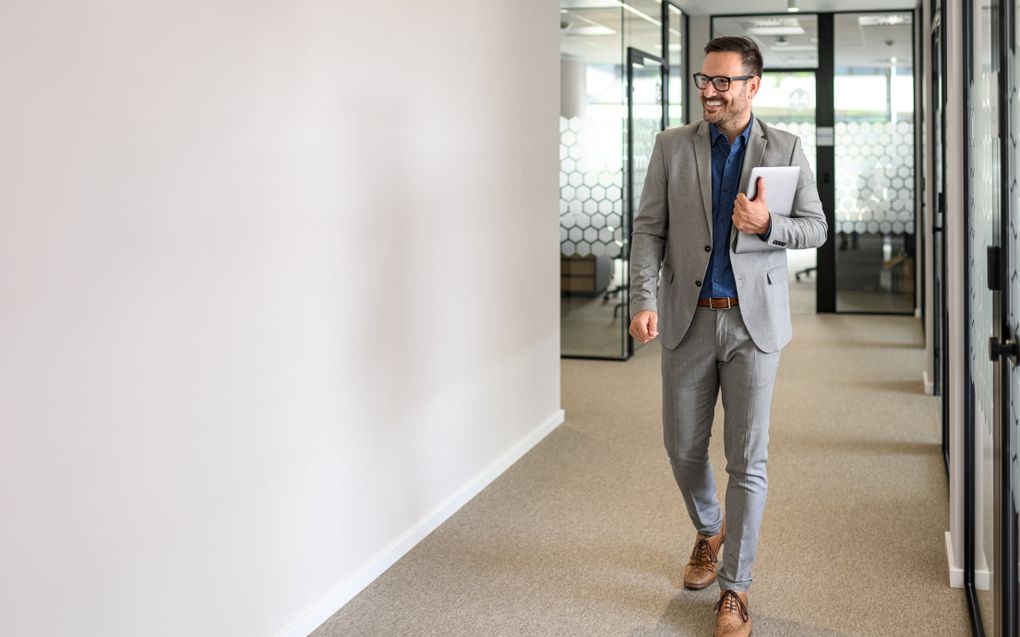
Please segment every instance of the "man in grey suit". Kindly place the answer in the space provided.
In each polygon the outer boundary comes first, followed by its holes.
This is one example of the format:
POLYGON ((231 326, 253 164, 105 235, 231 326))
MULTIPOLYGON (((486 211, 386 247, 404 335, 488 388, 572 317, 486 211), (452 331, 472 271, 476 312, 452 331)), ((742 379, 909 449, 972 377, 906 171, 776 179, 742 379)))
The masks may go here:
POLYGON ((704 121, 662 132, 657 136, 633 229, 631 257, 631 334, 643 344, 662 335, 663 422, 664 440, 673 473, 698 534, 683 577, 686 588, 702 589, 718 579, 721 589, 714 637, 748 637, 752 629, 747 597, 767 490, 766 461, 771 400, 781 349, 792 337, 785 248, 813 248, 825 243, 827 225, 813 177, 797 136, 770 127, 754 117, 750 108, 761 83, 762 56, 752 39, 724 36, 713 40, 704 48, 707 55, 695 80, 700 90, 704 121), (770 215, 763 182, 754 201, 745 196, 751 171, 755 166, 800 166, 801 170, 791 216, 770 215), (724 408, 724 441, 728 479, 723 516, 707 451, 715 406, 720 389, 724 408), (740 239, 758 241, 760 250, 734 252, 738 232, 748 234, 740 239), (722 563, 716 572, 721 547, 722 563))

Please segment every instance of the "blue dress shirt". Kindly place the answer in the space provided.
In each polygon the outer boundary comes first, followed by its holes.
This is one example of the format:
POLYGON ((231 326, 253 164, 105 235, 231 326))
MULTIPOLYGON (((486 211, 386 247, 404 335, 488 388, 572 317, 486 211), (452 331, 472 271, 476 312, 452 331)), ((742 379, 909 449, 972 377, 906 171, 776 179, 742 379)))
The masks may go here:
POLYGON ((735 140, 733 144, 729 144, 728 138, 713 124, 709 123, 709 130, 712 143, 712 159, 711 164, 712 184, 713 247, 701 290, 700 298, 717 297, 737 297, 736 285, 730 259, 729 244, 732 224, 733 204, 738 193, 740 176, 749 134, 754 118, 752 114, 747 126, 735 140))

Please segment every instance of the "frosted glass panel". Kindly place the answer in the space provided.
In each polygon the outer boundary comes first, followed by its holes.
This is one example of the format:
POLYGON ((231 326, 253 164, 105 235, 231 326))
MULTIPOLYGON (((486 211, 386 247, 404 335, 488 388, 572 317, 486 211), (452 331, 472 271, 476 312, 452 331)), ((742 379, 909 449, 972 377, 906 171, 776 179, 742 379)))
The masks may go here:
POLYGON ((640 194, 656 134, 663 128, 664 116, 663 89, 670 89, 672 115, 682 113, 684 80, 681 75, 684 17, 680 11, 654 0, 628 0, 625 5, 562 0, 560 13, 561 53, 560 171, 561 321, 561 354, 568 356, 625 358, 629 355, 628 254, 629 226, 633 191, 640 194), (676 66, 670 69, 670 86, 666 87, 665 65, 676 66), (632 59, 630 51, 643 51, 632 59), (664 37, 669 49, 664 51, 664 37))
MULTIPOLYGON (((1008 311, 1008 324, 1014 339, 1020 337, 1020 186, 1018 186, 1018 173, 1020 173, 1020 144, 1017 139, 1020 134, 1020 94, 1018 94, 1020 79, 1016 76, 1020 69, 1020 59, 1018 59, 1017 50, 1013 49, 1010 69, 1011 87, 1008 97, 1008 103, 1011 137, 1012 170, 1013 178, 1009 185, 1009 233, 1003 240, 1003 252, 1006 256, 1009 270, 1008 282, 1010 305, 1008 311)), ((1018 459, 1017 446, 1020 441, 1020 365, 1012 365, 1010 377, 1010 401, 1008 413, 1008 424, 1012 429, 1010 437, 1012 446, 1010 455, 1013 459, 1012 475, 1013 479, 1013 496, 1016 509, 1020 512, 1020 459, 1018 459)), ((1013 14, 1016 28, 1020 26, 1020 2, 1016 2, 1013 14)))
MULTIPOLYGON (((996 367, 989 358, 989 338, 995 335, 998 294, 988 289, 987 248, 999 244, 1000 208, 1000 139, 998 127, 999 106, 996 38, 994 34, 990 0, 974 2, 972 41, 973 48, 968 115, 970 130, 966 150, 970 168, 968 176, 969 198, 965 207, 968 218, 969 275, 970 283, 967 290, 969 305, 969 350, 967 354, 974 393, 975 459, 974 500, 976 504, 975 547, 977 564, 987 563, 994 588, 995 571, 999 566, 995 552, 996 501, 995 496, 995 422, 1000 415, 998 407, 999 396, 995 385, 996 367)), ((980 610, 985 627, 994 626, 994 590, 980 600, 980 610)))
POLYGON ((838 14, 834 18, 836 48, 834 52, 835 159, 835 214, 837 311, 913 313, 915 285, 915 179, 914 106, 912 50, 912 18, 910 13, 838 14))

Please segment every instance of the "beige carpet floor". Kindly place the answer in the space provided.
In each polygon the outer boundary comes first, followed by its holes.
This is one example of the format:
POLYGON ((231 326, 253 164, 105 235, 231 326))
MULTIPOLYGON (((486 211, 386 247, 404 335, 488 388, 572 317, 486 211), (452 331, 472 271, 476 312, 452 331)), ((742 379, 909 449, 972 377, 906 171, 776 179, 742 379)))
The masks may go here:
MULTIPOLYGON (((315 637, 370 635, 546 635, 711 636, 717 588, 692 593, 682 588, 682 568, 695 538, 662 448, 660 422, 659 347, 651 344, 626 363, 570 360, 562 362, 565 423, 319 628, 315 637)), ((769 466, 770 488, 750 599, 755 637, 942 636, 962 637, 969 634, 964 593, 948 587, 943 535, 948 526, 948 492, 940 455, 937 401, 922 392, 923 355, 919 322, 913 318, 795 314, 795 341, 784 350, 773 408, 769 466)), ((711 450, 721 492, 726 486, 720 436, 715 435, 711 450)))

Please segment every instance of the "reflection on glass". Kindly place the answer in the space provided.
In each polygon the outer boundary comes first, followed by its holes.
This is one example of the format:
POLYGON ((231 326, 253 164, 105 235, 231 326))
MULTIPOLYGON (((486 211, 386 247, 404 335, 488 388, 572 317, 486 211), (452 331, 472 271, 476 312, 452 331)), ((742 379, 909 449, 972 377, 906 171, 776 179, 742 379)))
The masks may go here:
MULTIPOLYGON (((1014 335, 1020 335, 1020 187, 1016 180, 1010 183, 1009 220, 1010 233, 1004 239, 1003 254, 1007 255, 1009 271, 1009 295, 1008 322, 1014 335)), ((1020 79, 1016 76, 1020 67, 1020 57, 1017 46, 1011 49, 1011 66, 1012 72, 1009 77, 1012 89, 1009 93, 1009 129, 1012 134, 1020 135, 1020 79)), ((1016 444, 1020 443, 1020 365, 1012 365, 1011 370, 1009 411, 1006 422, 1012 423, 1011 440, 1016 444)), ((1013 454, 1012 485, 1015 508, 1020 512, 1020 454, 1013 454)), ((1013 144, 1012 166, 1015 174, 1020 168, 1020 144, 1013 144)), ((1017 1, 1013 10, 1014 28, 1020 26, 1020 1, 1017 1)))
POLYGON ((892 312, 912 313, 914 309, 915 217, 914 168, 914 110, 911 14, 882 13, 878 14, 841 14, 834 17, 835 43, 834 74, 836 209, 835 213, 837 298, 837 311, 892 312))
MULTIPOLYGON (((561 3, 560 234, 561 256, 561 354, 624 359, 629 353, 627 291, 629 285, 626 242, 629 233, 627 175, 631 168, 635 186, 639 194, 655 135, 662 128, 663 116, 663 12, 662 4, 653 0, 634 0, 623 6, 604 7, 568 0, 561 3), (627 76, 633 76, 632 99, 633 162, 627 164, 628 101, 627 76), (655 59, 640 58, 635 66, 627 63, 628 50, 640 49, 655 59)), ((682 47, 681 13, 671 10, 666 24, 677 23, 676 33, 669 32, 670 42, 682 47)), ((675 108, 683 107, 678 88, 675 108)))
POLYGON ((681 11, 669 3, 667 7, 668 17, 668 53, 667 58, 669 67, 668 94, 668 120, 667 127, 675 127, 683 125, 684 101, 683 90, 685 79, 687 75, 684 63, 683 38, 684 27, 683 18, 681 11))
MULTIPOLYGON (((631 50, 631 79, 632 83, 631 126, 634 137, 629 159, 632 184, 628 191, 630 214, 624 217, 625 222, 629 221, 637 211, 656 135, 662 128, 663 107, 661 90, 664 79, 662 65, 636 51, 631 50)), ((624 230, 623 236, 629 236, 630 230, 629 224, 624 230)), ((635 347, 642 346, 635 342, 635 347)))
POLYGON ((624 5, 624 27, 627 39, 626 46, 634 48, 662 59, 662 3, 655 0, 628 0, 624 5))
MULTIPOLYGON (((988 246, 998 244, 998 228, 1000 217, 999 179, 1000 169, 999 154, 997 70, 994 61, 998 56, 992 31, 990 0, 974 3, 973 26, 973 61, 972 78, 969 88, 969 137, 966 148, 971 168, 968 175, 969 197, 966 208, 969 214, 970 284, 968 289, 970 314, 968 355, 974 391, 973 412, 975 432, 975 472, 974 499, 977 508, 975 523, 975 548, 977 569, 985 567, 991 575, 996 567, 994 534, 996 517, 995 486, 995 443, 993 429, 998 413, 995 386, 995 369, 989 357, 988 343, 995 325, 995 297, 982 282, 986 280, 984 255, 988 246)), ((988 599, 980 601, 980 609, 985 627, 994 626, 994 601, 988 599)))

